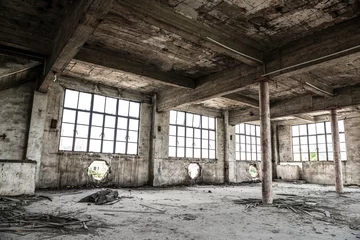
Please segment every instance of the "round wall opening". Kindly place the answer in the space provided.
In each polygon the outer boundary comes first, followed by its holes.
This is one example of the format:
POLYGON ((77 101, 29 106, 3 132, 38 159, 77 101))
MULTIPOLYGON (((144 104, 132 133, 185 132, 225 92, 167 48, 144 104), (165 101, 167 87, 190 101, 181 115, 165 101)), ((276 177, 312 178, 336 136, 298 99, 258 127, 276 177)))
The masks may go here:
POLYGON ((101 161, 95 160, 97 161, 93 161, 88 168, 88 175, 92 177, 94 180, 99 181, 103 180, 107 175, 109 171, 109 167, 106 161, 101 161))
POLYGON ((201 172, 201 168, 198 163, 190 163, 188 166, 188 174, 190 178, 194 180, 200 176, 201 172))
POLYGON ((257 165, 250 165, 248 171, 251 177, 253 178, 257 178, 259 175, 258 170, 256 166, 257 165))

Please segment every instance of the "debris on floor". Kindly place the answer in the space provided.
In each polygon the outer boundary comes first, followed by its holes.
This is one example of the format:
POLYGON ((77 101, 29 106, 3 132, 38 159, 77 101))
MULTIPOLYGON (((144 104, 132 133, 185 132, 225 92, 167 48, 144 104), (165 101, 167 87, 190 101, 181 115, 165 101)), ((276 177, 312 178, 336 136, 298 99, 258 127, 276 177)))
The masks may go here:
POLYGON ((94 205, 98 205, 114 203, 120 200, 119 196, 118 191, 109 189, 105 189, 107 190, 102 190, 87 196, 87 197, 82 198, 79 202, 92 202, 96 204, 94 205))
POLYGON ((86 223, 90 221, 89 219, 83 220, 78 219, 67 216, 57 216, 49 214, 31 213, 27 212, 23 207, 33 202, 45 199, 52 201, 50 197, 39 195, 35 195, 33 196, 26 196, 12 197, 0 196, 0 232, 11 232, 16 234, 20 234, 25 232, 38 231, 45 228, 55 228, 68 229, 81 228, 88 229, 86 223))

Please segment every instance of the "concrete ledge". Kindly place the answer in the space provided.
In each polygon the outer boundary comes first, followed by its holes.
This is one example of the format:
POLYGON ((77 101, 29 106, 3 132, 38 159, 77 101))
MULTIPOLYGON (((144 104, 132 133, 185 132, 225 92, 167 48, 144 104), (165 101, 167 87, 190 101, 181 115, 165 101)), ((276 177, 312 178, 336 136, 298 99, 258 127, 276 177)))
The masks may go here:
POLYGON ((284 180, 300 180, 301 178, 301 170, 299 166, 295 165, 277 165, 276 168, 278 178, 284 180))
POLYGON ((36 166, 36 162, 28 160, 0 160, 0 195, 13 196, 25 194, 33 195, 35 191, 35 182, 36 166))

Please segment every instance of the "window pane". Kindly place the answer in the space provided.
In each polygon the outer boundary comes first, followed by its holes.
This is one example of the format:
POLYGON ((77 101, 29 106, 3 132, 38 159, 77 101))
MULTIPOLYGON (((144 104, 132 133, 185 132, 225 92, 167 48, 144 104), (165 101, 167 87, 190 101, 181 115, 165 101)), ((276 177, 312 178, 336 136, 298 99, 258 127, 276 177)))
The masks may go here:
POLYGON ((318 160, 318 156, 317 152, 310 152, 310 161, 317 161, 318 160))
POLYGON ((248 135, 250 135, 251 131, 250 129, 250 125, 249 124, 245 124, 245 133, 248 135))
POLYGON ((209 121, 209 118, 205 116, 202 116, 202 128, 209 128, 209 123, 208 125, 209 121))
POLYGON ((296 153, 300 153, 300 149, 299 145, 294 145, 293 148, 293 152, 296 153))
POLYGON ((326 136, 327 138, 327 143, 332 143, 332 135, 328 135, 326 136))
POLYGON ((299 136, 299 126, 292 126, 292 136, 299 136))
POLYGON ((129 115, 130 117, 139 118, 140 109, 140 105, 139 103, 131 102, 130 103, 130 111, 129 115))
POLYGON ((326 152, 322 152, 320 153, 319 154, 319 160, 322 161, 326 161, 327 159, 326 152))
POLYGON ((90 111, 91 107, 91 94, 87 93, 80 92, 79 97, 78 109, 90 111))
POLYGON ((326 133, 331 133, 332 131, 331 130, 331 126, 330 122, 327 122, 325 123, 326 133))
POLYGON ((102 139, 107 140, 114 140, 115 129, 109 128, 104 128, 104 138, 102 139))
POLYGON ((117 135, 116 140, 119 141, 126 141, 127 139, 127 131, 125 130, 117 130, 117 135))
POLYGON ((239 127, 240 133, 243 134, 245 133, 245 125, 244 124, 240 124, 239 127))
POLYGON ((316 133, 316 128, 315 124, 308 124, 308 127, 309 135, 315 135, 316 133))
POLYGON ((75 142, 74 151, 87 151, 87 139, 81 139, 77 138, 76 140, 75 138, 75 142))
POLYGON ((102 152, 105 153, 113 153, 114 142, 112 141, 103 141, 103 147, 102 152))
POLYGON ((194 127, 199 128, 200 126, 200 115, 194 115, 193 124, 194 127))
POLYGON ((302 153, 308 152, 308 145, 307 144, 305 145, 301 145, 301 148, 300 149, 302 153))
POLYGON ((77 125, 76 133, 76 137, 85 138, 87 138, 89 133, 88 130, 89 132, 89 127, 84 125, 77 125))
POLYGON ((70 151, 72 150, 73 142, 73 138, 65 137, 61 137, 60 140, 60 144, 59 149, 62 150, 70 151))
POLYGON ((238 134, 240 133, 240 125, 238 124, 236 125, 235 126, 235 133, 238 134))
MULTIPOLYGON (((215 150, 216 145, 215 141, 209 141, 209 147, 210 149, 214 149, 215 150)), ((240 146, 238 144, 235 145, 240 146)))
POLYGON ((177 133, 176 129, 176 126, 170 126, 169 133, 171 135, 176 136, 176 131, 177 133))
POLYGON ((193 125, 193 114, 187 113, 186 114, 186 126, 192 127, 193 125))
POLYGON ((77 122, 78 124, 82 124, 89 125, 90 123, 90 113, 86 112, 83 112, 79 111, 78 114, 77 122))
POLYGON ((136 131, 129 131, 128 134, 128 141, 131 142, 136 143, 138 140, 138 132, 136 131))
POLYGON ((74 136, 74 129, 75 125, 74 124, 70 124, 64 123, 62 125, 61 132, 61 136, 65 136, 72 137, 74 136))
POLYGON ((129 130, 133 130, 138 131, 139 125, 139 120, 129 119, 129 130))
POLYGON ((326 144, 318 144, 318 151, 321 152, 326 152, 326 144))
POLYGON ((67 89, 65 92, 65 96, 64 107, 71 108, 77 108, 78 100, 78 98, 79 92, 67 89))
POLYGON ((191 138, 186 138, 186 147, 193 147, 193 139, 191 138))
POLYGON ((333 161, 333 153, 334 152, 330 151, 328 153, 328 160, 333 161))
POLYGON ((76 111, 72 110, 70 110, 64 109, 63 114, 62 121, 65 122, 71 123, 75 123, 76 111))
POLYGON ((201 133, 200 129, 194 129, 194 137, 197 138, 201 138, 201 133))
POLYGON ((174 136, 169 136, 169 146, 176 146, 176 137, 174 136))
POLYGON ((316 130, 317 134, 321 134, 325 133, 324 124, 325 123, 316 123, 316 130))
POLYGON ((307 137, 300 137, 300 144, 307 144, 308 142, 308 141, 307 137))
POLYGON ((90 138, 99 139, 103 138, 102 137, 102 128, 100 127, 91 127, 91 131, 90 138))
POLYGON ((309 144, 316 144, 317 140, 316 141, 316 136, 309 136, 309 144))
POLYGON ((341 160, 347 160, 347 153, 345 152, 341 152, 341 160))
POLYGON ((178 136, 177 141, 178 146, 183 147, 185 146, 185 138, 183 137, 179 137, 178 136))
POLYGON ((211 118, 210 116, 209 121, 209 129, 215 129, 215 118, 211 118))
POLYGON ((308 161, 309 159, 308 153, 303 153, 301 154, 302 160, 303 161, 308 161))
POLYGON ((345 121, 341 120, 339 121, 338 122, 339 132, 345 132, 344 126, 344 122, 345 121))
POLYGON ((105 104, 105 97, 103 96, 98 95, 94 95, 93 111, 100 112, 104 112, 105 104))
POLYGON ((174 147, 169 147, 169 156, 172 157, 176 157, 176 148, 174 147))
POLYGON ((178 136, 185 136, 185 127, 178 127, 178 133, 177 131, 178 136))
POLYGON ((339 136, 339 138, 340 142, 346 143, 345 142, 345 134, 344 133, 340 133, 339 136))
POLYGON ((193 157, 193 149, 191 148, 186 148, 186 157, 191 158, 193 157))
POLYGON ((89 150, 91 152, 100 152, 101 148, 101 140, 95 140, 91 139, 90 141, 89 150))
POLYGON ((307 135, 307 125, 300 125, 299 127, 299 131, 300 135, 307 135))
POLYGON ((308 146, 310 147, 309 148, 310 152, 317 152, 317 148, 316 144, 312 144, 308 146))
POLYGON ((318 138, 318 143, 325 143, 325 135, 319 135, 317 136, 318 138))
POLYGON ((216 158, 215 154, 215 150, 210 150, 209 153, 209 159, 215 159, 216 158))
POLYGON ((300 161, 301 159, 300 158, 300 154, 294 154, 294 161, 300 161))
POLYGON ((202 130, 202 139, 209 139, 209 133, 208 135, 209 131, 207 130, 202 130))
POLYGON ((201 147, 200 141, 201 143, 200 139, 194 139, 194 147, 199 148, 201 147))
POLYGON ((124 142, 116 142, 116 151, 114 152, 119 153, 125 154, 126 150, 126 143, 124 142))
POLYGON ((106 107, 105 111, 106 113, 116 115, 117 105, 117 99, 107 97, 106 100, 106 107))
POLYGON ((112 116, 105 116, 105 127, 114 128, 115 128, 115 122, 116 118, 112 116))
POLYGON ((245 152, 241 152, 240 155, 241 160, 246 160, 246 156, 245 152))
POLYGON ((202 158, 209 158, 209 153, 207 149, 203 149, 202 152, 202 158))
POLYGON ((182 125, 186 124, 185 123, 185 113, 183 112, 177 112, 177 124, 182 125))
MULTIPOLYGON (((240 152, 236 152, 235 160, 236 159, 237 160, 241 160, 240 157, 240 152)), ((210 155, 211 155, 211 154, 210 153, 210 155)))
POLYGON ((186 136, 189 137, 193 137, 193 128, 186 128, 186 136))
POLYGON ((255 125, 251 125, 250 128, 251 133, 250 134, 254 136, 255 136, 255 125))
POLYGON ((178 147, 177 152, 177 157, 184 157, 185 153, 185 148, 181 147, 178 147))
POLYGON ((209 131, 209 139, 211 140, 215 140, 215 131, 209 131))
POLYGON ((204 149, 208 149, 209 147, 209 141, 207 140, 202 140, 202 148, 204 149))
POLYGON ((333 150, 333 148, 332 143, 327 145, 328 148, 328 152, 332 152, 333 150))
POLYGON ((118 115, 124 116, 128 116, 129 106, 129 101, 121 100, 119 100, 118 113, 118 115))
POLYGON ((174 111, 170 111, 170 124, 176 124, 176 116, 177 114, 176 113, 178 112, 174 111))
POLYGON ((237 144, 234 146, 236 147, 236 151, 240 151, 240 146, 241 145, 237 144))
POLYGON ((119 129, 127 129, 128 120, 127 118, 119 117, 118 116, 118 120, 117 127, 119 129))
POLYGON ((99 114, 93 113, 92 116, 92 123, 90 123, 94 126, 103 126, 103 122, 104 116, 103 114, 99 114))
POLYGON ((251 161, 252 160, 251 155, 251 154, 252 153, 248 152, 246 154, 246 160, 247 160, 251 161))
POLYGON ((346 151, 346 147, 345 143, 340 143, 340 151, 346 151))

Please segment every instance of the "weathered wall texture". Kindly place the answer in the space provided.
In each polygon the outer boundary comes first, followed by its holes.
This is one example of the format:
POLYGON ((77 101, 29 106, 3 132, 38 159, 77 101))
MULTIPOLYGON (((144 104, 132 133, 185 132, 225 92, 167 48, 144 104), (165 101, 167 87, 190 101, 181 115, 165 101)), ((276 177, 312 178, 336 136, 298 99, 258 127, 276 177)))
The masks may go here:
MULTIPOLYGON (((105 185, 124 186, 140 186, 148 184, 149 143, 150 131, 151 105, 147 103, 142 103, 141 110, 139 145, 139 156, 129 156, 118 154, 85 153, 81 152, 61 152, 58 150, 59 144, 59 132, 61 125, 61 119, 64 91, 65 87, 59 85, 59 83, 53 84, 48 93, 48 99, 47 114, 43 139, 43 147, 39 180, 37 187, 41 188, 75 186, 80 186, 90 184, 94 181, 87 173, 89 165, 95 160, 103 160, 107 162, 110 167, 110 174, 101 182, 105 185), (51 119, 58 119, 58 125, 56 130, 50 128, 51 119)), ((65 81, 60 84, 75 89, 114 97, 114 91, 104 87, 99 88, 100 92, 94 92, 94 85, 80 82, 69 83, 65 81)))
POLYGON ((0 196, 14 196, 23 194, 27 194, 32 195, 35 191, 35 176, 36 162, 32 161, 16 160, 9 161, 5 160, 0 160, 0 196))
POLYGON ((168 158, 168 151, 169 129, 169 112, 164 113, 157 113, 155 117, 155 132, 154 145, 155 143, 154 152, 154 186, 175 185, 183 185, 194 183, 220 184, 224 182, 224 153, 223 155, 224 134, 223 119, 217 117, 216 160, 189 159, 185 158, 168 158), (198 163, 201 168, 201 175, 194 182, 188 175, 188 165, 191 163, 198 163))
POLYGON ((29 128, 33 94, 34 88, 34 83, 26 83, 18 87, 5 90, 0 92, 0 135, 6 134, 6 139, 0 138, 0 159, 24 160, 26 155, 28 132, 29 128))
MULTIPOLYGON (((307 162, 293 162, 292 151, 291 130, 289 125, 280 125, 278 129, 279 149, 280 166, 277 166, 277 175, 283 179, 288 180, 294 180, 303 179, 310 183, 325 184, 335 184, 335 173, 333 161, 307 162)), ((346 144, 347 150, 347 161, 342 161, 342 166, 344 182, 346 184, 360 184, 360 135, 358 134, 360 126, 360 118, 351 118, 347 119, 344 119, 346 144)))

